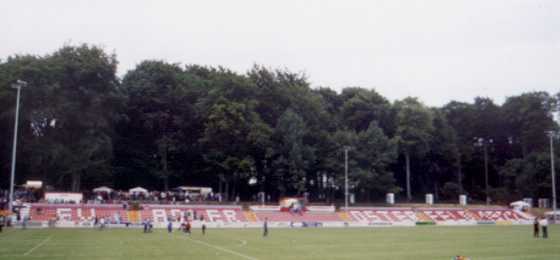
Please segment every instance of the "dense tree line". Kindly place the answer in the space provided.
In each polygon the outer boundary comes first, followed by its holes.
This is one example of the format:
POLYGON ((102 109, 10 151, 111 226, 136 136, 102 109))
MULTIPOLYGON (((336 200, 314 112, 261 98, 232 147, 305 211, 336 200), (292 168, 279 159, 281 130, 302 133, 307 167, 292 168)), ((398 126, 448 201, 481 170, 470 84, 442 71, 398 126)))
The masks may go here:
POLYGON ((344 178, 344 147, 349 147, 349 173, 351 190, 360 202, 382 200, 385 192, 395 192, 405 199, 419 198, 425 193, 434 193, 439 200, 454 199, 462 192, 480 200, 484 198, 484 148, 488 155, 490 194, 493 199, 505 201, 525 196, 550 197, 550 165, 549 140, 544 131, 558 128, 551 115, 558 110, 559 93, 534 92, 508 97, 502 106, 487 98, 476 98, 473 103, 451 101, 443 107, 428 107, 419 100, 411 97, 391 102, 374 90, 358 87, 346 87, 339 93, 327 87, 311 88, 305 75, 255 66, 243 75, 221 67, 173 64, 156 60, 143 61, 121 78, 116 75, 117 57, 95 46, 64 46, 48 56, 16 55, 0 61, 0 186, 6 188, 8 184, 16 92, 9 86, 18 78, 30 84, 23 91, 17 169, 17 184, 29 179, 39 179, 58 190, 83 190, 102 185, 123 189, 138 185, 162 190, 185 184, 210 186, 232 198, 236 195, 247 200, 263 189, 274 198, 309 193, 312 199, 326 201, 342 199, 344 178))

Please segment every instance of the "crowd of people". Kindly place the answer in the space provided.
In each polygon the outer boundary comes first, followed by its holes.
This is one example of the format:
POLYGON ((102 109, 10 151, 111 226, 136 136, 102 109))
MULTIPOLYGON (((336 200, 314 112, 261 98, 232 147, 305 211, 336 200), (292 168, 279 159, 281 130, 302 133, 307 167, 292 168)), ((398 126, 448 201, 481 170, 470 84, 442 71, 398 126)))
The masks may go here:
POLYGON ((132 201, 139 201, 144 203, 163 204, 186 204, 194 202, 222 202, 222 195, 219 193, 211 193, 204 195, 196 194, 192 194, 188 192, 180 191, 162 191, 140 192, 117 191, 107 192, 96 192, 93 191, 89 192, 84 192, 84 200, 88 203, 109 204, 113 203, 120 204, 123 202, 132 201))
MULTIPOLYGON (((223 199, 222 193, 215 193, 211 192, 204 195, 191 193, 177 190, 178 191, 161 191, 139 192, 120 191, 102 192, 87 191, 83 193, 83 201, 80 203, 99 204, 120 204, 132 201, 137 201, 141 203, 160 204, 186 204, 199 202, 212 203, 221 203, 223 199)), ((43 189, 32 189, 18 188, 14 190, 14 204, 42 202, 57 204, 76 203, 76 201, 58 200, 56 199, 45 201, 43 189)), ((0 190, 0 209, 7 208, 9 199, 9 190, 0 190)))
MULTIPOLYGON (((43 193, 39 190, 20 188, 16 188, 13 195, 14 201, 25 202, 36 202, 40 200, 43 196, 43 193)), ((7 204, 9 200, 9 190, 4 190, 0 189, 0 206, 2 206, 7 205, 7 204)))

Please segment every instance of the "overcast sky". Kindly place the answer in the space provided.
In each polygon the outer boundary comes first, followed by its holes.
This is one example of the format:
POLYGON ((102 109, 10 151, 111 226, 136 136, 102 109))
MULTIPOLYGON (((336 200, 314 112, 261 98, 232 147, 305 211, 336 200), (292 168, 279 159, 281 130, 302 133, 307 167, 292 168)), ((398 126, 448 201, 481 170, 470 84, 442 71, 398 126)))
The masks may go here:
POLYGON ((44 54, 52 52, 66 43, 89 43, 101 45, 109 51, 115 51, 120 62, 119 75, 123 74, 144 59, 158 59, 185 64, 220 65, 244 73, 256 63, 275 68, 287 68, 292 71, 306 73, 313 87, 327 86, 337 90, 349 86, 373 88, 391 100, 415 95, 429 105, 442 105, 451 100, 470 101, 476 96, 488 96, 501 103, 505 97, 539 89, 556 94, 560 89, 560 1, 552 0, 517 1, 513 0, 418 1, 286 0, 206 0, 202 1, 110 0, 35 0, 1 0, 0 28, 0 59, 15 54, 44 54))

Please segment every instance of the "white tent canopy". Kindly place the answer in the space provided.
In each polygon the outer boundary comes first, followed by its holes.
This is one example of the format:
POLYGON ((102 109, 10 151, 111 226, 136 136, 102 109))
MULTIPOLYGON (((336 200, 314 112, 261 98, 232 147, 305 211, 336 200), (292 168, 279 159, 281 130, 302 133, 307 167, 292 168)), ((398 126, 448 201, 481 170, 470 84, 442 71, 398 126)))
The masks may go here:
POLYGON ((530 208, 531 206, 530 204, 524 201, 517 201, 510 203, 510 206, 516 209, 530 208))
POLYGON ((554 223, 556 224, 560 223, 560 210, 555 210, 557 211, 551 211, 545 212, 545 216, 554 223))
POLYGON ((93 188, 93 192, 109 193, 110 193, 114 190, 113 189, 105 186, 100 186, 102 187, 98 187, 94 189, 93 188))
POLYGON ((148 190, 144 188, 140 187, 136 187, 129 190, 130 195, 131 194, 136 193, 141 193, 148 194, 148 190))
POLYGON ((549 211, 545 213, 545 215, 550 216, 554 215, 559 216, 560 216, 560 210, 556 210, 558 211, 549 211))
POLYGON ((42 188, 43 184, 43 182, 41 181, 36 181, 28 180, 23 186, 23 187, 28 188, 33 188, 38 189, 42 188))
POLYGON ((187 192, 191 194, 196 195, 196 194, 205 196, 213 192, 211 187, 202 187, 184 186, 180 186, 174 189, 179 190, 180 190, 184 192, 187 192))

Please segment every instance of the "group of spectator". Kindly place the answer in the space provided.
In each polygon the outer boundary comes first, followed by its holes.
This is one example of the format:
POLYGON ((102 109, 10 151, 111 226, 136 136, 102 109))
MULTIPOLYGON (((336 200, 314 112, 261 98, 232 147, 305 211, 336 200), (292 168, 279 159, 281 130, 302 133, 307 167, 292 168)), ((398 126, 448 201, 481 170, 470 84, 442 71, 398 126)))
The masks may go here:
MULTIPOLYGON (((142 203, 163 204, 186 204, 194 202, 222 202, 223 198, 220 193, 209 193, 205 195, 196 194, 192 194, 188 192, 180 191, 161 191, 141 192, 131 193, 127 191, 95 192, 91 191, 83 192, 83 202, 88 203, 106 204, 113 203, 125 203, 131 201, 137 201, 142 203)), ((43 201, 44 194, 42 190, 38 189, 32 189, 18 188, 14 190, 14 203, 17 204, 39 202, 46 202, 55 204, 76 203, 63 200, 56 200, 43 201)), ((0 209, 7 208, 9 197, 9 190, 0 190, 0 209)))
MULTIPOLYGON (((38 190, 21 188, 16 188, 13 195, 14 201, 25 202, 37 202, 42 196, 42 191, 38 190)), ((7 203, 9 199, 9 190, 4 190, 0 189, 0 205, 7 205, 7 203)))
POLYGON ((194 202, 222 202, 222 195, 219 193, 210 193, 206 195, 195 194, 191 194, 187 192, 179 191, 153 191, 145 193, 143 192, 135 192, 131 193, 126 191, 114 191, 110 192, 84 192, 84 198, 87 203, 110 204, 114 203, 118 204, 130 201, 138 201, 143 203, 160 204, 186 204, 194 202))
MULTIPOLYGON (((22 188, 15 188, 13 195, 13 205, 16 207, 20 206, 24 203, 38 202, 42 196, 42 192, 39 190, 28 189, 22 188)), ((0 190, 0 210, 8 208, 9 198, 9 190, 0 190)))

